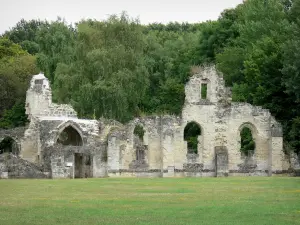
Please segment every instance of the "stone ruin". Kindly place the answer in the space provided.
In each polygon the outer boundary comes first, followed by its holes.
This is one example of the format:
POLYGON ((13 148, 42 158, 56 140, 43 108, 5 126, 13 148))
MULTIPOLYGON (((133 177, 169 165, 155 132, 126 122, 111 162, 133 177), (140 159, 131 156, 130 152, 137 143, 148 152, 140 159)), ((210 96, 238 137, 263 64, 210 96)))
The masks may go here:
POLYGON ((276 174, 288 174, 292 168, 299 168, 299 160, 291 160, 283 151, 283 141, 281 125, 273 118, 268 110, 245 103, 238 103, 232 102, 230 89, 226 88, 222 75, 213 67, 198 67, 185 87, 185 102, 181 116, 162 115, 137 118, 126 124, 122 124, 116 121, 104 119, 94 120, 78 119, 75 110, 69 105, 60 105, 52 103, 52 93, 48 79, 42 74, 33 76, 26 97, 26 110, 30 123, 28 127, 0 131, 0 141, 8 136, 16 142, 18 150, 0 158, 0 177, 5 178, 22 177, 75 178, 100 177, 177 177, 248 176, 270 176, 276 174), (250 155, 245 156, 241 152, 241 130, 246 127, 250 129, 255 143, 255 148, 250 155), (199 134, 196 138, 196 149, 190 151, 188 143, 184 136, 186 126, 192 122, 199 130, 199 134), (143 131, 142 135, 136 136, 135 129, 138 125, 143 131))

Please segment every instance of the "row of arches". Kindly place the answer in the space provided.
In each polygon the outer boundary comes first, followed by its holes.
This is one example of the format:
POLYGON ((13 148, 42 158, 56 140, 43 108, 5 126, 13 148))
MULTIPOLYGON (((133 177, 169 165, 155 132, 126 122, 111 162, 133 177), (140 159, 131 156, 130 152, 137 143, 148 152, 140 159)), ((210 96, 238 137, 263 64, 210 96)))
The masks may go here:
MULTIPOLYGON (((187 153, 190 154, 198 154, 199 136, 201 136, 202 132, 201 128, 199 124, 193 121, 187 124, 184 129, 184 139, 187 143, 187 153)), ((239 131, 240 135, 240 149, 239 149, 241 153, 242 154, 246 156, 253 155, 256 147, 255 141, 253 137, 253 135, 250 124, 244 124, 239 131)), ((133 132, 135 137, 139 140, 140 143, 143 143, 145 131, 143 127, 144 126, 137 124, 139 125, 136 125, 133 132)), ((143 152, 138 152, 137 150, 136 159, 138 160, 145 157, 143 152)))
MULTIPOLYGON (((70 126, 65 127, 62 132, 61 131, 59 135, 56 142, 63 145, 79 146, 83 146, 83 141, 81 136, 79 133, 73 126, 69 125, 70 126)), ((17 155, 18 155, 20 150, 19 147, 18 143, 11 137, 8 136, 6 137, 0 141, 0 154, 7 153, 11 153, 17 155)))
MULTIPOLYGON (((184 133, 184 139, 187 143, 188 153, 193 154, 191 153, 198 154, 198 143, 199 145, 198 137, 202 134, 201 127, 195 122, 190 122, 185 126, 184 133)), ((63 129, 63 130, 59 135, 57 139, 57 143, 64 145, 79 146, 83 146, 83 141, 81 136, 77 130, 73 126, 69 125, 63 129)), ((247 155, 252 153, 255 149, 255 141, 254 141, 251 129, 247 125, 240 130, 241 146, 240 150, 243 154, 247 155)), ((10 152, 16 154, 18 154, 19 149, 15 140, 10 137, 5 137, 0 143, 0 154, 6 152, 10 152)), ((134 129, 134 135, 142 144, 144 137, 145 131, 142 125, 136 125, 134 129)))
MULTIPOLYGON (((190 154, 198 154, 199 137, 202 133, 201 128, 196 122, 190 122, 185 126, 184 131, 184 139, 187 143, 187 153, 190 154)), ((254 140, 252 132, 248 124, 247 126, 243 126, 240 130, 240 142, 241 146, 239 150, 242 154, 247 156, 252 155, 253 155, 256 147, 255 140, 254 140)))
MULTIPOLYGON (((70 125, 66 127, 59 134, 58 139, 57 137, 56 143, 63 144, 61 145, 81 146, 83 145, 83 140, 80 134, 79 133, 73 126, 70 125)), ((20 150, 19 145, 15 139, 9 136, 7 136, 0 140, 0 154, 7 153, 11 153, 17 155, 18 155, 20 150)))

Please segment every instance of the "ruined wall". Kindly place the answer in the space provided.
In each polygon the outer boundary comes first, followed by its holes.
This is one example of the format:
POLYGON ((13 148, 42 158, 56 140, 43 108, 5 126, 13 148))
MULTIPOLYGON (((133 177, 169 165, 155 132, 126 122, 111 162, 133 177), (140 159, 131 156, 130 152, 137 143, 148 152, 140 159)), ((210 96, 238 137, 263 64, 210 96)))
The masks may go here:
POLYGON ((40 115, 41 112, 48 109, 52 102, 52 94, 49 82, 47 78, 42 74, 37 74, 39 75, 34 75, 32 79, 31 80, 29 89, 27 90, 26 97, 26 113, 29 117, 30 120, 32 117, 40 115))
POLYGON ((161 162, 162 160, 160 138, 160 117, 150 117, 146 118, 142 118, 136 119, 120 127, 112 129, 108 136, 108 148, 107 152, 108 156, 108 173, 112 176, 134 176, 138 175, 149 176, 160 176, 161 172, 161 162), (139 140, 134 134, 134 130, 137 125, 142 126, 145 132, 142 140, 139 140), (137 159, 137 148, 143 152, 143 159, 137 159))
MULTIPOLYGON (((291 159, 286 157, 283 152, 282 128, 270 114, 268 110, 245 103, 232 103, 230 89, 226 88, 221 74, 213 67, 201 67, 192 69, 195 73, 185 86, 186 99, 181 116, 162 115, 137 118, 126 124, 122 124, 116 121, 101 118, 99 121, 78 119, 76 113, 70 105, 60 105, 52 103, 51 89, 48 80, 41 74, 34 76, 27 94, 26 105, 26 111, 31 121, 28 128, 20 140, 21 149, 20 156, 27 161, 41 165, 43 173, 50 173, 52 178, 67 178, 84 177, 127 176, 161 177, 188 176, 198 177, 207 176, 238 176, 283 174, 289 171, 291 159), (201 133, 198 137, 197 153, 189 151, 187 142, 184 138, 185 127, 191 122, 195 122, 200 127, 201 133), (245 127, 249 128, 256 144, 253 154, 245 155, 241 153, 241 139, 240 132, 245 127), (142 137, 133 133, 137 126, 142 127, 144 133, 142 137), (69 135, 76 135, 69 140, 69 135)), ((297 167, 296 160, 292 157, 293 165, 297 167)), ((7 176, 3 172, 1 176, 7 176)))
POLYGON ((168 177, 173 176, 201 176, 270 175, 274 173, 282 173, 283 167, 287 165, 282 148, 282 133, 280 125, 271 116, 268 110, 245 103, 232 103, 230 90, 226 87, 223 79, 214 67, 201 68, 196 69, 196 73, 185 86, 186 99, 181 117, 171 116, 163 116, 140 118, 134 120, 112 131, 108 136, 108 173, 117 176, 134 176, 140 173, 147 173, 156 172, 158 176, 168 177), (187 143, 184 139, 184 129, 189 122, 196 122, 201 129, 201 134, 198 138, 198 154, 193 154, 188 153, 187 143), (145 128, 145 133, 143 142, 147 149, 145 155, 145 164, 139 166, 135 160, 137 149, 135 145, 134 128, 138 123, 145 128), (245 127, 250 129, 256 145, 253 155, 246 156, 241 153, 241 130, 245 127), (206 88, 206 96, 203 92, 202 88, 206 88))
MULTIPOLYGON (((267 175, 272 168, 272 161, 269 160, 269 155, 272 150, 270 143, 272 142, 270 121, 271 117, 269 111, 246 103, 232 103, 229 90, 225 86, 223 78, 217 72, 214 67, 208 68, 200 68, 197 74, 194 75, 186 86, 186 93, 187 93, 185 106, 182 114, 183 122, 183 126, 191 121, 197 122, 201 127, 203 134, 203 143, 202 153, 200 153, 204 171, 207 171, 209 176, 216 172, 216 164, 214 147, 223 146, 228 150, 228 173, 250 173, 244 169, 245 158, 243 158, 240 151, 240 132, 243 127, 248 127, 252 132, 256 145, 254 156, 252 162, 255 168, 253 172, 257 175, 267 175), (201 85, 203 82, 207 84, 207 99, 201 99, 201 85)), ((277 146, 277 151, 282 152, 282 144, 279 139, 277 146)), ((273 162, 273 167, 277 166, 280 170, 280 163, 273 162)))
POLYGON ((52 93, 49 81, 43 74, 37 74, 39 75, 34 75, 30 82, 30 86, 26 94, 26 113, 30 119, 33 117, 43 116, 56 117, 70 117, 77 118, 77 114, 75 110, 69 105, 63 104, 57 105, 59 104, 52 103, 52 93))
POLYGON ((48 118, 41 118, 40 125, 40 138, 42 145, 42 152, 41 152, 43 164, 48 165, 48 169, 52 170, 52 176, 58 178, 74 177, 75 163, 74 154, 80 154, 84 157, 90 157, 90 164, 89 166, 93 168, 88 176, 99 177, 106 176, 106 143, 101 142, 99 135, 99 131, 98 122, 94 120, 83 120, 70 118, 63 120, 58 120, 54 118, 46 117, 48 118), (82 140, 82 146, 77 146, 63 145, 58 142, 59 135, 68 127, 71 127, 78 132, 82 140))
POLYGON ((271 169, 271 163, 269 159, 269 155, 272 150, 270 144, 271 139, 270 122, 270 114, 268 111, 258 107, 251 106, 250 104, 241 103, 233 103, 231 107, 231 112, 228 118, 228 134, 227 138, 228 142, 229 160, 229 170, 235 173, 253 173, 256 175, 268 175, 271 169), (241 147, 241 140, 240 133, 245 126, 250 129, 254 140, 256 145, 252 162, 250 170, 245 170, 244 160, 245 158, 241 157, 241 153, 239 150, 241 147))

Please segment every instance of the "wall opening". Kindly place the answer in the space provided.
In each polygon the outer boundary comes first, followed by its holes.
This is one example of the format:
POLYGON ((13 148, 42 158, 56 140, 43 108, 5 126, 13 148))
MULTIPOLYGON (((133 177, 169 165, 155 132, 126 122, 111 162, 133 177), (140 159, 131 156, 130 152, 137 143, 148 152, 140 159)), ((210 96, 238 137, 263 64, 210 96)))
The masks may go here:
POLYGON ((241 130, 240 134, 241 140, 241 147, 240 149, 241 153, 247 156, 252 156, 254 155, 255 147, 255 141, 254 141, 251 129, 247 127, 245 127, 241 130))
POLYGON ((207 99, 207 84, 206 83, 202 83, 201 86, 201 99, 207 99))
POLYGON ((64 145, 81 146, 83 145, 83 142, 81 136, 76 129, 75 130, 72 126, 68 126, 61 132, 57 140, 57 143, 64 145))
POLYGON ((11 153, 15 155, 18 155, 19 153, 19 148, 17 143, 13 138, 9 137, 5 137, 0 143, 0 154, 7 153, 11 153))
POLYGON ((92 177, 92 156, 90 155, 85 154, 81 153, 75 153, 74 156, 75 167, 74 176, 76 178, 87 178, 92 177))
POLYGON ((195 122, 191 122, 187 124, 184 130, 184 140, 188 142, 187 143, 188 154, 198 154, 198 136, 202 135, 201 134, 201 130, 200 126, 196 123, 195 122))
POLYGON ((135 150, 135 155, 133 155, 133 159, 129 166, 129 168, 134 169, 144 169, 148 167, 147 160, 147 153, 148 147, 145 143, 145 135, 146 131, 144 130, 143 126, 138 124, 138 125, 135 126, 133 133, 133 147, 135 150))
POLYGON ((42 85, 43 83, 43 79, 37 79, 33 82, 38 85, 42 85))
POLYGON ((141 140, 139 141, 143 141, 144 137, 145 131, 143 127, 144 126, 138 125, 136 125, 133 133, 135 133, 133 134, 141 140))
POLYGON ((134 132, 134 145, 136 149, 136 159, 137 161, 141 161, 145 160, 145 155, 144 138, 145 131, 142 125, 136 125, 133 134, 134 132))

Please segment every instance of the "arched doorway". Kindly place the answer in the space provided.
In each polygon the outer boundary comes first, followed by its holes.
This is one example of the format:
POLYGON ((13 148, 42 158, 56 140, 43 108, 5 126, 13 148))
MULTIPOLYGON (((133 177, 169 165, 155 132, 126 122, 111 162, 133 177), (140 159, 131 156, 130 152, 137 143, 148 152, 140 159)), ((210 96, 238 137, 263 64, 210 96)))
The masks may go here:
MULTIPOLYGON (((74 148, 74 177, 77 178, 85 178, 92 177, 92 158, 90 154, 86 153, 84 153, 76 148, 74 148)), ((82 137, 77 129, 71 125, 67 125, 61 132, 58 137, 57 142, 59 144, 66 146, 83 146, 83 141, 82 137)))
POLYGON ((19 153, 19 148, 17 143, 13 138, 9 137, 5 137, 0 143, 0 154, 7 153, 11 153, 15 155, 18 155, 19 153))
POLYGON ((190 122, 185 126, 184 133, 184 139, 187 143, 187 154, 198 154, 198 147, 199 143, 198 142, 198 138, 201 134, 201 129, 199 125, 195 122, 190 122))
POLYGON ((257 138, 257 131, 255 127, 255 126, 250 123, 246 123, 241 125, 239 129, 240 141, 239 140, 240 145, 239 150, 241 155, 242 163, 237 166, 239 166, 241 171, 247 173, 255 171, 257 164, 255 154, 256 156, 256 147, 255 138, 257 138))
POLYGON ((59 143, 63 145, 80 146, 84 145, 83 144, 83 141, 81 136, 75 128, 70 125, 71 126, 67 126, 59 135, 58 140, 57 138, 57 143, 59 143))

